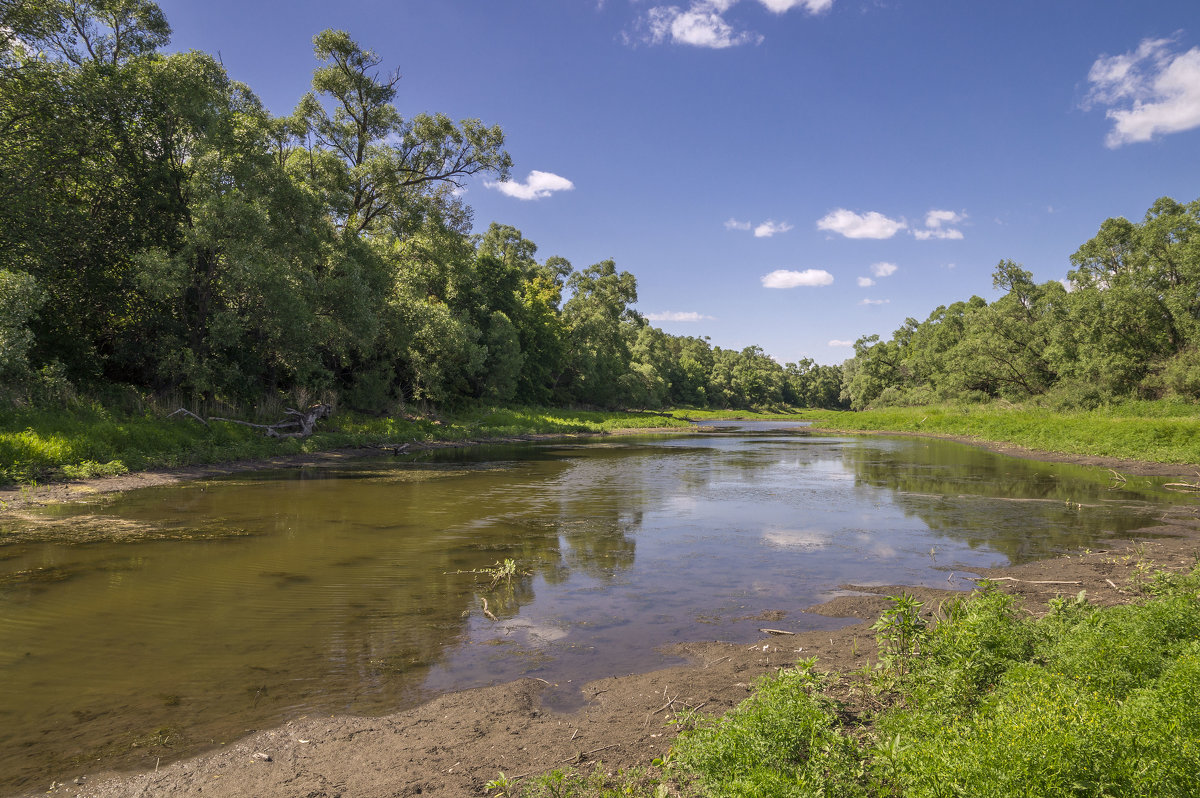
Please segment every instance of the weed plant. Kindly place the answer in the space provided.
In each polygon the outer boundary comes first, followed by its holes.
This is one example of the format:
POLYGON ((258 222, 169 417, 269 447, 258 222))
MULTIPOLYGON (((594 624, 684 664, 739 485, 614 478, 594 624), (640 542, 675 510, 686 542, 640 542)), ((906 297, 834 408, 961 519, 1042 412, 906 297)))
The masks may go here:
POLYGON ((1048 614, 1036 619, 1017 609, 1013 598, 988 583, 969 597, 941 605, 931 626, 920 622, 920 604, 900 596, 876 626, 884 656, 874 672, 874 696, 884 709, 856 714, 831 698, 827 688, 837 678, 819 673, 810 659, 759 682, 753 695, 723 718, 702 718, 681 734, 659 773, 645 772, 620 784, 558 770, 530 782, 526 790, 509 781, 504 795, 775 797, 818 796, 853 798, 952 798, 957 795, 984 798, 1196 798, 1200 793, 1200 564, 1188 574, 1158 572, 1144 582, 1148 597, 1143 603, 1104 608, 1090 604, 1085 593, 1052 600, 1048 614))

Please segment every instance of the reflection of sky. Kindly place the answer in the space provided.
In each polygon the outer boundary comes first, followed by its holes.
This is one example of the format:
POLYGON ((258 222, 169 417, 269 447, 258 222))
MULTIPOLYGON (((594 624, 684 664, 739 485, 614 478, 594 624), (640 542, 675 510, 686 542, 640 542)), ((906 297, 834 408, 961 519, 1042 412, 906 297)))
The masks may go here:
POLYGON ((1161 508, 1149 483, 1112 492, 1106 472, 1020 461, 945 442, 781 435, 768 431, 447 450, 338 468, 290 471, 133 492, 97 507, 61 506, 45 512, 72 522, 141 525, 176 539, 80 546, 10 546, 0 574, 61 566, 64 578, 0 591, 0 656, 0 781, 7 767, 38 769, 23 745, 47 746, 68 725, 101 747, 120 736, 178 724, 212 740, 305 712, 385 712, 436 692, 530 675, 570 687, 590 678, 652 668, 667 661, 656 649, 672 642, 713 639, 747 643, 765 626, 795 630, 836 627, 841 621, 801 613, 845 584, 945 584, 948 571, 1049 555, 1061 548, 1094 546, 1113 532, 1150 525, 1161 508), (525 575, 491 591, 484 569, 511 558, 525 575), (97 721, 80 722, 71 710, 82 708, 97 721), (160 696, 177 694, 185 700, 166 706, 160 696), (497 620, 482 615, 484 596, 497 620))
MULTIPOLYGON (((566 528, 584 517, 620 530, 637 556, 618 566, 582 562, 569 539, 561 548, 575 570, 589 571, 552 585, 539 582, 520 614, 532 627, 570 630, 550 647, 552 656, 523 671, 556 681, 660 665, 653 648, 671 642, 709 638, 744 642, 759 636, 757 614, 778 609, 786 613, 785 629, 827 627, 829 620, 799 612, 849 583, 947 586, 948 572, 1009 562, 1010 557, 1052 553, 1059 533, 1078 546, 1077 516, 1054 515, 1065 505, 1055 501, 1024 502, 997 496, 995 472, 1004 471, 1017 492, 1045 481, 1042 472, 1013 476, 1030 465, 953 444, 917 442, 924 460, 916 465, 924 489, 936 481, 944 490, 912 493, 906 483, 881 477, 894 461, 902 461, 915 442, 890 439, 786 438, 729 435, 630 442, 625 449, 609 447, 602 457, 581 447, 561 475, 536 489, 558 494, 557 515, 566 528), (953 453, 940 461, 930 453, 948 448, 953 453)), ((442 685, 469 676, 477 656, 469 645, 432 673, 431 684, 442 685)), ((1092 524, 1099 533, 1128 525, 1116 511, 1092 524)), ((472 629, 473 641, 514 634, 481 625, 472 629)))

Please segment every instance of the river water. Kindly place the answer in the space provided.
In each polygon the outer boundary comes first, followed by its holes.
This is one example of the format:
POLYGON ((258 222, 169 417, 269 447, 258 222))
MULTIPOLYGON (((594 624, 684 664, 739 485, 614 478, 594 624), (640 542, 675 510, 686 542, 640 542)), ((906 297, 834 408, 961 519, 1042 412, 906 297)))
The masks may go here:
POLYGON ((763 612, 787 613, 768 626, 794 630, 837 627, 841 621, 801 612, 851 584, 945 585, 966 567, 1022 562, 1072 549, 1101 547, 1106 538, 1154 524, 1172 498, 1155 480, 1136 480, 1116 491, 1104 470, 1023 461, 948 442, 920 439, 818 436, 789 425, 743 423, 716 433, 478 447, 145 489, 90 504, 44 508, 47 521, 129 532, 117 543, 0 543, 0 793, 48 785, 52 777, 114 767, 148 767, 304 714, 395 712, 441 692, 533 675, 555 684, 549 700, 567 708, 578 699, 577 686, 591 678, 649 669, 674 661, 658 650, 669 643, 704 639, 757 640, 763 612), (495 586, 483 571, 510 558, 518 573, 495 586))

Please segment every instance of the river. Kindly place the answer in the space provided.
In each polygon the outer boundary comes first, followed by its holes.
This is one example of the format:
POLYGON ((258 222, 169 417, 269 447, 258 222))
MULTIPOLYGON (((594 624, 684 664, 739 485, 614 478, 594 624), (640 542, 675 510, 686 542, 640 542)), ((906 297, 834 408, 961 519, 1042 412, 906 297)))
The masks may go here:
POLYGON ((579 700, 575 686, 591 678, 651 669, 674 661, 658 650, 669 643, 705 639, 754 641, 763 625, 790 630, 829 628, 843 622, 801 611, 842 591, 845 584, 967 586, 965 568, 1020 562, 1102 544, 1105 539, 1154 524, 1172 497, 1149 478, 1114 487, 1106 470, 1015 459, 943 440, 815 435, 798 425, 740 423, 714 433, 483 446, 309 469, 284 470, 145 489, 89 503, 43 508, 46 521, 122 531, 119 543, 0 543, 0 792, 50 780, 49 774, 114 767, 148 767, 308 713, 384 713, 414 705, 437 693, 533 675, 556 685, 548 700, 565 709, 579 700), (508 559, 516 573, 494 585, 488 572, 508 559))

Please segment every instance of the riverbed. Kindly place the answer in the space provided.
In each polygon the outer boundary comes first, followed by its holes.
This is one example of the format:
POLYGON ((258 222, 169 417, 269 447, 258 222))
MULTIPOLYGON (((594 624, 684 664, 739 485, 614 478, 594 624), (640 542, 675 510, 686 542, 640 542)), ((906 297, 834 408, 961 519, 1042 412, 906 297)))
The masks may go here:
POLYGON ((713 433, 479 447, 199 481, 41 509, 43 522, 100 530, 99 543, 21 542, 0 546, 0 789, 10 791, 66 769, 149 766, 301 716, 333 713, 382 714, 418 704, 444 692, 532 677, 553 685, 542 697, 550 708, 569 709, 582 701, 577 685, 602 676, 649 670, 678 662, 663 646, 695 640, 752 641, 764 626, 810 632, 846 622, 800 609, 845 593, 845 584, 970 587, 964 569, 1021 563, 1089 547, 1154 524, 1177 499, 1152 478, 1116 482, 1102 469, 1020 460, 941 440, 823 436, 788 424, 743 424, 713 433), (511 559, 511 577, 492 578, 511 559))

